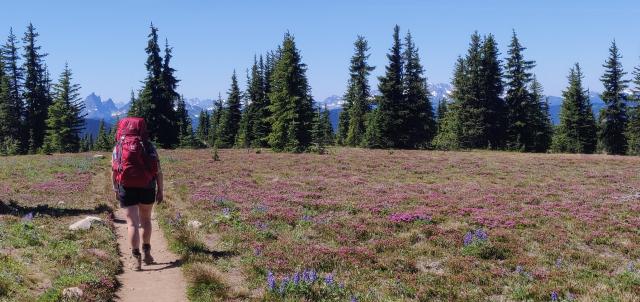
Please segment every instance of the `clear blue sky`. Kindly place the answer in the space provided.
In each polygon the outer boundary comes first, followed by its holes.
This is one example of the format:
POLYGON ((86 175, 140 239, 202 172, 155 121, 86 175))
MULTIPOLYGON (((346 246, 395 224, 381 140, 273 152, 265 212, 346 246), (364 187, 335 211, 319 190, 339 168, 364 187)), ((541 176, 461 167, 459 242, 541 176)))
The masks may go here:
MULTIPOLYGON (((294 34, 306 64, 313 95, 320 100, 333 94, 342 94, 346 85, 348 63, 353 51, 352 44, 358 34, 363 35, 369 40, 371 48, 371 63, 377 67, 374 76, 382 74, 394 24, 399 24, 402 31, 411 30, 417 45, 430 82, 449 82, 456 57, 465 52, 472 32, 494 33, 504 57, 512 29, 516 30, 524 46, 529 47, 524 56, 537 61, 535 71, 549 95, 558 95, 565 86, 568 70, 575 61, 583 65, 587 87, 598 92, 602 86, 599 80, 610 42, 615 38, 624 57, 623 64, 627 71, 640 64, 640 4, 637 0, 529 1, 520 0, 418 1, 399 0, 375 1, 320 0, 314 1, 85 1, 41 1, 31 0, 3 3, 0 13, 0 39, 5 40, 10 26, 21 37, 28 22, 33 22, 40 34, 40 44, 49 55, 46 60, 55 78, 68 60, 84 96, 94 91, 103 98, 111 97, 119 103, 128 100, 131 89, 138 89, 144 77, 145 45, 151 21, 159 28, 161 39, 167 38, 174 49, 174 66, 181 81, 178 91, 186 97, 212 98, 227 91, 232 71, 236 69, 242 76, 252 62, 253 56, 275 48, 287 30, 294 34)), ((372 76, 372 84, 378 81, 372 76)))

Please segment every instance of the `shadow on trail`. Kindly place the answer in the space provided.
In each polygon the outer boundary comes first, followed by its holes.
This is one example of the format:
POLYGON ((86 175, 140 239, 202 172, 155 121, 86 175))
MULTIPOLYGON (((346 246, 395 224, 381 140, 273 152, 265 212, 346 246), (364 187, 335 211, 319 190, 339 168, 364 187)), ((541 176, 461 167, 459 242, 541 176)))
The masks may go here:
POLYGON ((105 213, 112 213, 112 208, 105 204, 101 204, 92 209, 80 209, 64 208, 52 207, 48 205, 25 206, 19 204, 15 201, 11 200, 7 202, 0 200, 0 214, 4 215, 23 216, 29 213, 44 215, 55 217, 75 216, 82 215, 93 215, 105 213))
POLYGON ((171 262, 155 263, 143 266, 143 271, 159 271, 167 269, 181 267, 183 263, 183 261, 179 259, 178 260, 172 261, 171 262), (153 267, 156 266, 162 266, 160 267, 154 268, 150 268, 148 267, 153 267))

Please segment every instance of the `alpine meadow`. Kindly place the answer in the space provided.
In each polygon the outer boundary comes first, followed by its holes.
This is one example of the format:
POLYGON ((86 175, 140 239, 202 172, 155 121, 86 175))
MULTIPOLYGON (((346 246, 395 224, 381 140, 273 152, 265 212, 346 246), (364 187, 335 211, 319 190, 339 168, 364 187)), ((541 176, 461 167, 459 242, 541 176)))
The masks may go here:
POLYGON ((7 37, 0 47, 0 302, 19 301, 361 301, 640 301, 640 40, 637 36, 639 3, 616 0, 609 4, 576 1, 535 3, 443 1, 370 1, 311 3, 219 3, 144 1, 137 3, 34 2, 12 4, 0 16, 7 37), (126 172, 137 163, 143 174, 126 172), (126 177, 145 183, 132 187, 126 177), (92 91, 104 91, 106 101, 92 91), (153 193, 149 201, 142 190, 153 193))

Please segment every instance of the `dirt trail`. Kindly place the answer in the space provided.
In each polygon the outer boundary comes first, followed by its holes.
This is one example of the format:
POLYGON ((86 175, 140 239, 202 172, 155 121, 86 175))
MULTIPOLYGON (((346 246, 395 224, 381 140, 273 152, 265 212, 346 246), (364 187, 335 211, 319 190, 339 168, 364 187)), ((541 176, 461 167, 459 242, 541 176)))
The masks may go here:
POLYGON ((149 301, 154 301, 178 302, 187 301, 185 289, 186 289, 186 283, 181 271, 180 266, 179 257, 168 250, 168 244, 162 232, 159 227, 155 218, 152 219, 153 229, 151 240, 152 254, 157 264, 142 266, 142 271, 134 271, 129 264, 131 251, 130 250, 127 238, 127 228, 124 211, 120 208, 115 214, 115 224, 124 272, 118 276, 118 280, 122 285, 116 294, 116 301, 134 301, 138 302, 149 301))

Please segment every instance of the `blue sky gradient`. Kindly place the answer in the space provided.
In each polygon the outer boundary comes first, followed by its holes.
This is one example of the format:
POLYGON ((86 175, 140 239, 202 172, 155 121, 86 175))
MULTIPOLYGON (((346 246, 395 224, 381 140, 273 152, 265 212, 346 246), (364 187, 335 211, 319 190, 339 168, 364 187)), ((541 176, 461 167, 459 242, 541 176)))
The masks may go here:
POLYGON ((449 82, 456 57, 465 53, 472 32, 477 29, 481 34, 494 33, 504 58, 512 29, 516 30, 526 50, 525 57, 537 61, 535 72, 549 95, 559 95, 566 85, 566 75, 574 62, 580 62, 586 77, 585 83, 592 91, 600 91, 602 86, 599 80, 611 41, 615 39, 624 56, 623 64, 627 72, 640 63, 640 2, 630 0, 588 1, 516 1, 496 0, 474 1, 344 1, 335 0, 313 1, 99 1, 30 1, 3 2, 0 14, 0 39, 4 41, 11 26, 21 38, 28 23, 32 21, 40 34, 40 44, 49 55, 46 60, 54 78, 58 76, 67 60, 75 75, 75 79, 82 87, 82 96, 93 92, 121 103, 127 101, 131 90, 137 90, 145 76, 145 47, 151 21, 159 28, 161 39, 167 38, 174 49, 174 67, 180 80, 179 92, 188 98, 212 98, 227 91, 233 69, 237 70, 244 82, 244 71, 252 64, 253 56, 275 48, 287 30, 294 35, 308 69, 308 75, 314 97, 320 100, 333 94, 341 95, 345 90, 349 61, 356 36, 363 35, 369 40, 371 48, 370 62, 377 67, 371 79, 373 85, 377 84, 376 76, 383 74, 394 24, 399 24, 403 33, 411 29, 430 83, 449 82))

